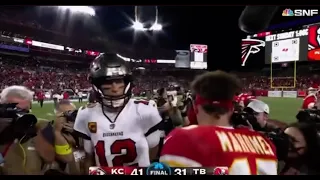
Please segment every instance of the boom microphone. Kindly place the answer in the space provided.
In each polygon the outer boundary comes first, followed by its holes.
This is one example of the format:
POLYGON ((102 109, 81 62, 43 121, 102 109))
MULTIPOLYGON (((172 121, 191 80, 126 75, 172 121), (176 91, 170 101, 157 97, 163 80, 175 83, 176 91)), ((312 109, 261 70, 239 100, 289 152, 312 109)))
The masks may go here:
POLYGON ((247 33, 257 33, 267 29, 273 17, 277 10, 278 10, 279 6, 246 6, 241 15, 238 22, 239 24, 239 28, 243 31, 247 33))

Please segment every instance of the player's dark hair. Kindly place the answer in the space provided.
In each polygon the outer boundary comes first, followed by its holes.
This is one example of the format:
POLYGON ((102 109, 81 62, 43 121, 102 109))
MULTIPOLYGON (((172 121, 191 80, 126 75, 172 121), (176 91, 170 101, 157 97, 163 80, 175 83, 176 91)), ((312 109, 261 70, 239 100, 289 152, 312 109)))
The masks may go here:
MULTIPOLYGON (((241 89, 241 84, 240 79, 235 76, 222 71, 217 71, 211 72, 207 72, 201 75, 196 77, 191 86, 196 95, 198 95, 208 100, 217 101, 224 101, 228 100, 232 101, 234 97, 235 93, 241 89)), ((201 107, 209 114, 213 114, 212 113, 219 115, 227 113, 230 109, 225 108, 211 104, 205 104, 201 107)))

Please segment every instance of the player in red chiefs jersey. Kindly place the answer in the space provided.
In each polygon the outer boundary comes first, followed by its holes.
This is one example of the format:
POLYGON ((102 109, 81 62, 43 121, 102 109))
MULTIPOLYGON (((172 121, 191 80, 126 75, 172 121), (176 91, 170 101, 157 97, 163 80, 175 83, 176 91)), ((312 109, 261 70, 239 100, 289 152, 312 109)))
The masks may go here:
POLYGON ((257 174, 270 175, 277 175, 277 161, 276 152, 273 144, 267 139, 259 133, 247 128, 243 128, 233 129, 230 119, 233 113, 233 97, 235 93, 240 87, 240 80, 229 74, 219 71, 205 73, 198 77, 192 84, 196 97, 194 103, 194 109, 197 117, 198 125, 193 125, 183 128, 173 130, 165 139, 160 159, 160 161, 174 167, 229 167, 228 174, 235 175, 253 175, 257 174))
POLYGON ((318 100, 319 92, 319 90, 317 88, 311 87, 308 90, 308 95, 304 98, 302 106, 302 109, 310 109, 314 108, 318 100))

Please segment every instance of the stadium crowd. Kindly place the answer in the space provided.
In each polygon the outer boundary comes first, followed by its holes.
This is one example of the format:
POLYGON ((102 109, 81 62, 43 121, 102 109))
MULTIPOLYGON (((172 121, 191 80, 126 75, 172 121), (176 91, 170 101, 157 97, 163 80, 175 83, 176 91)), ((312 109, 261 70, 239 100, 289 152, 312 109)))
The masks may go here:
MULTIPOLYGON (((65 61, 65 60, 42 58, 37 56, 33 57, 26 57, 2 55, 0 58, 1 67, 0 77, 4 79, 1 83, 1 89, 11 85, 21 84, 33 90, 45 89, 47 90, 53 87, 60 89, 88 89, 92 86, 86 81, 88 70, 88 63, 79 63, 72 61, 65 61)), ((189 87, 191 81, 199 72, 192 70, 184 69, 177 69, 173 67, 167 67, 159 66, 155 64, 142 69, 136 68, 134 67, 139 67, 133 63, 132 67, 136 76, 135 81, 136 87, 142 91, 158 89, 162 87, 167 87, 174 82, 185 88, 189 87)), ((273 77, 273 87, 290 87, 286 89, 299 90, 306 90, 314 84, 319 84, 318 78, 315 74, 316 72, 309 71, 310 75, 301 75, 296 77, 296 84, 294 88, 294 77, 273 77)), ((263 89, 265 90, 272 89, 269 75, 257 74, 247 73, 250 75, 241 72, 240 77, 244 85, 244 88, 248 90, 256 90, 263 89)))

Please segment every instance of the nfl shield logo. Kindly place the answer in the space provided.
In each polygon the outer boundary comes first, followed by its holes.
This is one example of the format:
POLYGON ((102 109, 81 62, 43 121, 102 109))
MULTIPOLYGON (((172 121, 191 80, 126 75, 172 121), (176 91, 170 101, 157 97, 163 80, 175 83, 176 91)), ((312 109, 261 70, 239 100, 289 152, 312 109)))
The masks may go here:
POLYGON ((228 167, 215 167, 213 171, 213 175, 228 175, 229 174, 228 169, 228 167))
POLYGON ((106 173, 102 168, 98 167, 89 167, 89 175, 106 175, 106 173))
POLYGON ((113 123, 114 124, 110 124, 110 129, 114 129, 115 128, 115 124, 113 123))

